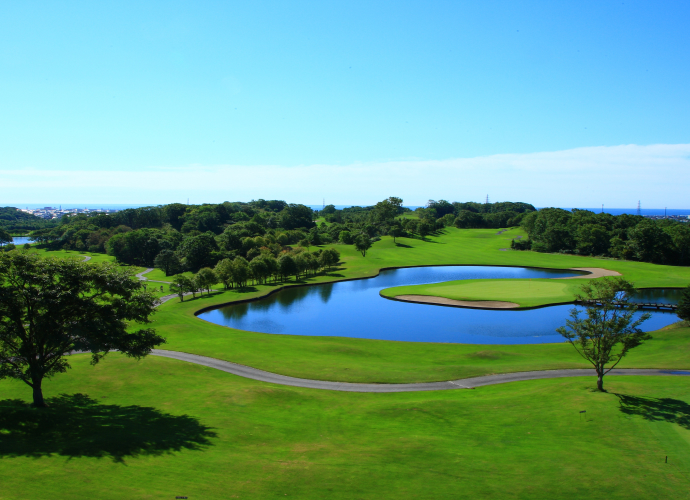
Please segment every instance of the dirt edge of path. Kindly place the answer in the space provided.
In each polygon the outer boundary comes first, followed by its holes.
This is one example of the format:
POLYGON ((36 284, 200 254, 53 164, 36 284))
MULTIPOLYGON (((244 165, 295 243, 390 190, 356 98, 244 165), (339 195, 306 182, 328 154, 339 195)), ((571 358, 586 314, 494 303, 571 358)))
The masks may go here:
POLYGON ((482 300, 476 301, 468 301, 456 300, 442 297, 418 295, 399 295, 394 298, 397 300, 408 302, 427 304, 446 305, 451 306, 475 308, 488 309, 507 309, 520 308, 519 304, 502 301, 486 301, 482 300))
POLYGON ((584 271, 590 273, 590 274, 574 276, 559 278, 554 279, 581 279, 583 278, 590 279, 611 276, 621 276, 621 273, 615 271, 602 268, 568 268, 571 270, 580 271, 584 271))

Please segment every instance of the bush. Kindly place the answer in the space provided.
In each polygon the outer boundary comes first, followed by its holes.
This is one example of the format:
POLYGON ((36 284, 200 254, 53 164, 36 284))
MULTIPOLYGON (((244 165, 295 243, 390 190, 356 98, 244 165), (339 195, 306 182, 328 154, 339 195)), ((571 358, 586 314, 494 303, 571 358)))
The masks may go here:
POLYGON ((518 240, 514 239, 511 242, 511 248, 515 250, 530 250, 532 245, 531 244, 531 240, 527 239, 522 239, 518 240))

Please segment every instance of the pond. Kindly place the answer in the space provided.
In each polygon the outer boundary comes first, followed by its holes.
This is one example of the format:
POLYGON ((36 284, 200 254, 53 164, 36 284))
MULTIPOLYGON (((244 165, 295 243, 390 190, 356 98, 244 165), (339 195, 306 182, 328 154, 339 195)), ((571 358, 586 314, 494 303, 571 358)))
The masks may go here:
POLYGON ((22 246, 26 243, 30 243, 33 244, 33 241, 28 237, 24 237, 15 236, 13 239, 12 243, 17 247, 22 246))
MULTIPOLYGON (((382 298, 378 291, 388 287, 449 281, 463 279, 552 278, 586 274, 571 271, 508 267, 478 266, 435 266, 388 270, 373 278, 328 284, 289 288, 256 301, 226 306, 199 314, 199 318, 218 324, 242 330, 278 334, 317 336, 333 336, 404 341, 486 344, 532 344, 564 341, 554 330, 563 324, 573 306, 569 305, 554 306, 523 311, 470 309, 401 302, 382 298)), ((655 330, 678 321, 677 316, 671 312, 652 311, 652 318, 643 325, 647 331, 655 330)))

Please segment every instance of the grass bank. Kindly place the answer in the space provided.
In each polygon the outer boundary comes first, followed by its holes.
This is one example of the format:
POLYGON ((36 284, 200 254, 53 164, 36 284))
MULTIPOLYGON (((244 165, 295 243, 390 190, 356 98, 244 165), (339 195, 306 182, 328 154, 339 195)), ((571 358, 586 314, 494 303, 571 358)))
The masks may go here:
POLYGON ((681 377, 607 377, 608 393, 592 392, 592 378, 557 379, 514 383, 468 390, 391 394, 342 393, 277 386, 244 379, 212 369, 152 356, 137 363, 114 353, 96 367, 89 367, 87 355, 73 356, 73 369, 44 384, 51 408, 39 411, 26 406, 30 389, 19 382, 0 381, 0 474, 3 499, 160 498, 188 497, 209 499, 326 498, 333 499, 430 498, 577 499, 686 498, 690 482, 686 471, 690 470, 690 385, 681 377))

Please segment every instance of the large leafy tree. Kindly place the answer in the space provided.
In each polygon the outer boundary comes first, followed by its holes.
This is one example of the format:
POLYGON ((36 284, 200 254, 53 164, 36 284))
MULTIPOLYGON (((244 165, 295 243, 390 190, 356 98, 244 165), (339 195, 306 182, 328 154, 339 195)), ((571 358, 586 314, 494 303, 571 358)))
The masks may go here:
POLYGON ((354 242, 355 247, 362 255, 364 257, 366 256, 366 252, 370 249, 372 245, 370 237, 366 234, 363 233, 356 238, 354 242))
POLYGON ((44 259, 32 254, 13 252, 0 256, 0 378, 13 378, 23 381, 33 389, 34 406, 45 406, 42 391, 42 380, 66 371, 70 366, 64 355, 72 351, 87 351, 92 353, 92 364, 98 363, 109 351, 118 350, 128 356, 138 359, 148 355, 154 347, 166 342, 152 329, 133 326, 147 324, 156 304, 156 298, 143 290, 142 283, 133 278, 131 272, 110 264, 91 265, 74 260, 44 259))
POLYGON ((614 368, 629 351, 652 337, 638 327, 651 316, 647 312, 635 319, 637 307, 628 300, 635 291, 633 285, 622 278, 606 278, 590 281, 581 287, 581 293, 575 295, 577 300, 586 306, 586 317, 580 317, 580 309, 574 308, 571 312, 571 319, 566 321, 566 326, 556 329, 576 350, 579 354, 593 365, 597 374, 597 390, 603 391, 603 377, 614 368))

